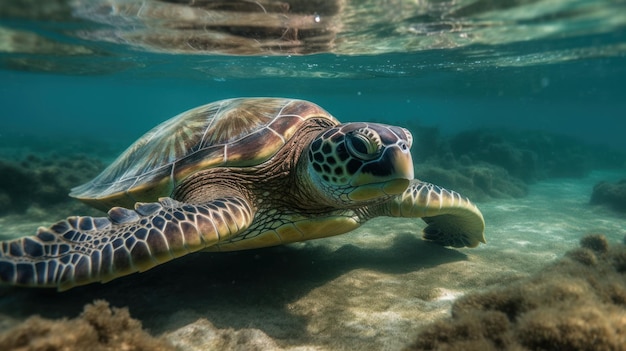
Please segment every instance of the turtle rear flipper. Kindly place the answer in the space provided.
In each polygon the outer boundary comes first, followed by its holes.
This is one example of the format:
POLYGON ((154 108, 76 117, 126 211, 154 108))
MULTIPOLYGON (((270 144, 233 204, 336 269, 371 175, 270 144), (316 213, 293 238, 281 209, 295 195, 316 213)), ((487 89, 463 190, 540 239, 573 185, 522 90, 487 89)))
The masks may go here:
POLYGON ((226 197, 204 204, 192 205, 165 198, 155 203, 137 204, 134 210, 117 207, 110 210, 107 217, 70 217, 47 228, 40 228, 36 235, 0 243, 0 282, 23 286, 44 287, 57 287, 61 290, 98 281, 104 282, 132 273, 146 270, 180 256, 206 248, 239 233, 249 226, 253 217, 252 210, 245 200, 235 197, 226 197))

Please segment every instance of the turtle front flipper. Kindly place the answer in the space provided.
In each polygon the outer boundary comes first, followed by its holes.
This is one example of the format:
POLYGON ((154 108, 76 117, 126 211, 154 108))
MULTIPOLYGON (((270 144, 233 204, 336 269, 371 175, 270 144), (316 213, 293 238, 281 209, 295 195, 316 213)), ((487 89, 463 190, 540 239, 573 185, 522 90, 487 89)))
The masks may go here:
POLYGON ((47 228, 40 228, 36 235, 0 243, 0 282, 19 286, 56 287, 60 290, 97 281, 105 282, 131 273, 147 270, 155 266, 186 254, 206 248, 235 235, 246 229, 252 221, 253 211, 244 199, 236 197, 226 197, 203 204, 186 204, 165 197, 154 203, 137 204, 134 210, 117 207, 110 210, 107 217, 70 217, 47 228))
POLYGON ((456 192, 425 182, 413 180, 406 190, 391 201, 384 204, 383 213, 388 216, 413 218, 420 217, 428 224, 423 231, 423 237, 445 246, 460 247, 475 247, 481 243, 486 243, 484 235, 485 224, 481 212, 470 200, 456 192))

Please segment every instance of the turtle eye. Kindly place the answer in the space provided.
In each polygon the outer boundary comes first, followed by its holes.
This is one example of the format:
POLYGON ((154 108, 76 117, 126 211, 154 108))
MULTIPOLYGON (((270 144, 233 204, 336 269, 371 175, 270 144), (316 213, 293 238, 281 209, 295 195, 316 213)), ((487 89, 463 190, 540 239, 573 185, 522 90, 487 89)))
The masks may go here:
POLYGON ((349 152, 355 157, 365 160, 370 160, 375 158, 378 156, 381 146, 380 137, 373 130, 362 128, 364 129, 359 129, 346 135, 346 145, 349 152))

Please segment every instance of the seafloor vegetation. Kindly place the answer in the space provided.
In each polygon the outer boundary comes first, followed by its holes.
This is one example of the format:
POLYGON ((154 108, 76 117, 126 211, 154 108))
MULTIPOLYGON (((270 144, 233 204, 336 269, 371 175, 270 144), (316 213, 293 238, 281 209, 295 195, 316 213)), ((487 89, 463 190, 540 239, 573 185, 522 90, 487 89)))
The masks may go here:
POLYGON ((571 177, 580 178, 587 175, 594 169, 613 169, 626 167, 626 154, 601 146, 588 144, 570 137, 538 131, 517 131, 486 129, 467 131, 448 137, 441 136, 437 128, 417 126, 411 129, 415 135, 415 142, 412 149, 416 163, 416 177, 456 190, 476 201, 486 200, 490 198, 521 197, 527 194, 529 184, 545 179, 559 177, 571 177))
POLYGON ((590 202, 593 204, 605 205, 617 211, 626 213, 626 179, 622 179, 615 183, 613 183, 604 181, 600 182, 594 186, 590 202))
POLYGON ((43 138, 39 136, 8 138, 0 138, 0 215, 27 213, 35 218, 45 216, 56 209, 61 213, 68 213, 75 210, 77 214, 95 213, 87 207, 82 205, 68 196, 69 191, 73 187, 88 181, 100 172, 105 166, 104 159, 111 157, 114 152, 111 145, 90 140, 60 140, 53 138, 43 138))
POLYGON ((110 308, 107 302, 100 300, 85 306, 83 311, 79 317, 71 319, 51 320, 36 316, 31 317, 16 327, 0 335, 0 349, 5 350, 42 351, 75 351, 82 350, 105 351, 135 351, 146 350, 163 351, 174 350, 173 346, 163 338, 155 338, 142 329, 141 322, 130 317, 128 310, 124 308, 110 308))
POLYGON ((84 155, 55 156, 51 158, 44 159, 33 154, 30 154, 18 161, 0 161, 0 214, 12 212, 17 213, 23 213, 32 206, 46 207, 69 201, 68 192, 74 186, 88 181, 102 169, 102 162, 84 155))
POLYGON ((415 341, 407 350, 587 350, 599 351, 625 350, 626 339, 626 245, 617 245, 610 247, 605 237, 601 235, 590 235, 581 239, 580 247, 567 252, 565 257, 550 265, 534 276, 483 292, 466 295, 455 302, 452 308, 452 317, 435 322, 420 332, 415 341))

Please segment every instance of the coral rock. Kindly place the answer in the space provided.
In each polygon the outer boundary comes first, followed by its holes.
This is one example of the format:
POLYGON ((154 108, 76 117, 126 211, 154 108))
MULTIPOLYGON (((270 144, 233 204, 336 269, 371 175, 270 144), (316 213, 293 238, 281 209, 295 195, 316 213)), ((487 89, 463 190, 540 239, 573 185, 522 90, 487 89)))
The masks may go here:
POLYGON ((590 202, 592 204, 600 204, 605 205, 619 212, 626 212, 626 179, 623 179, 616 183, 600 182, 594 186, 590 202))

